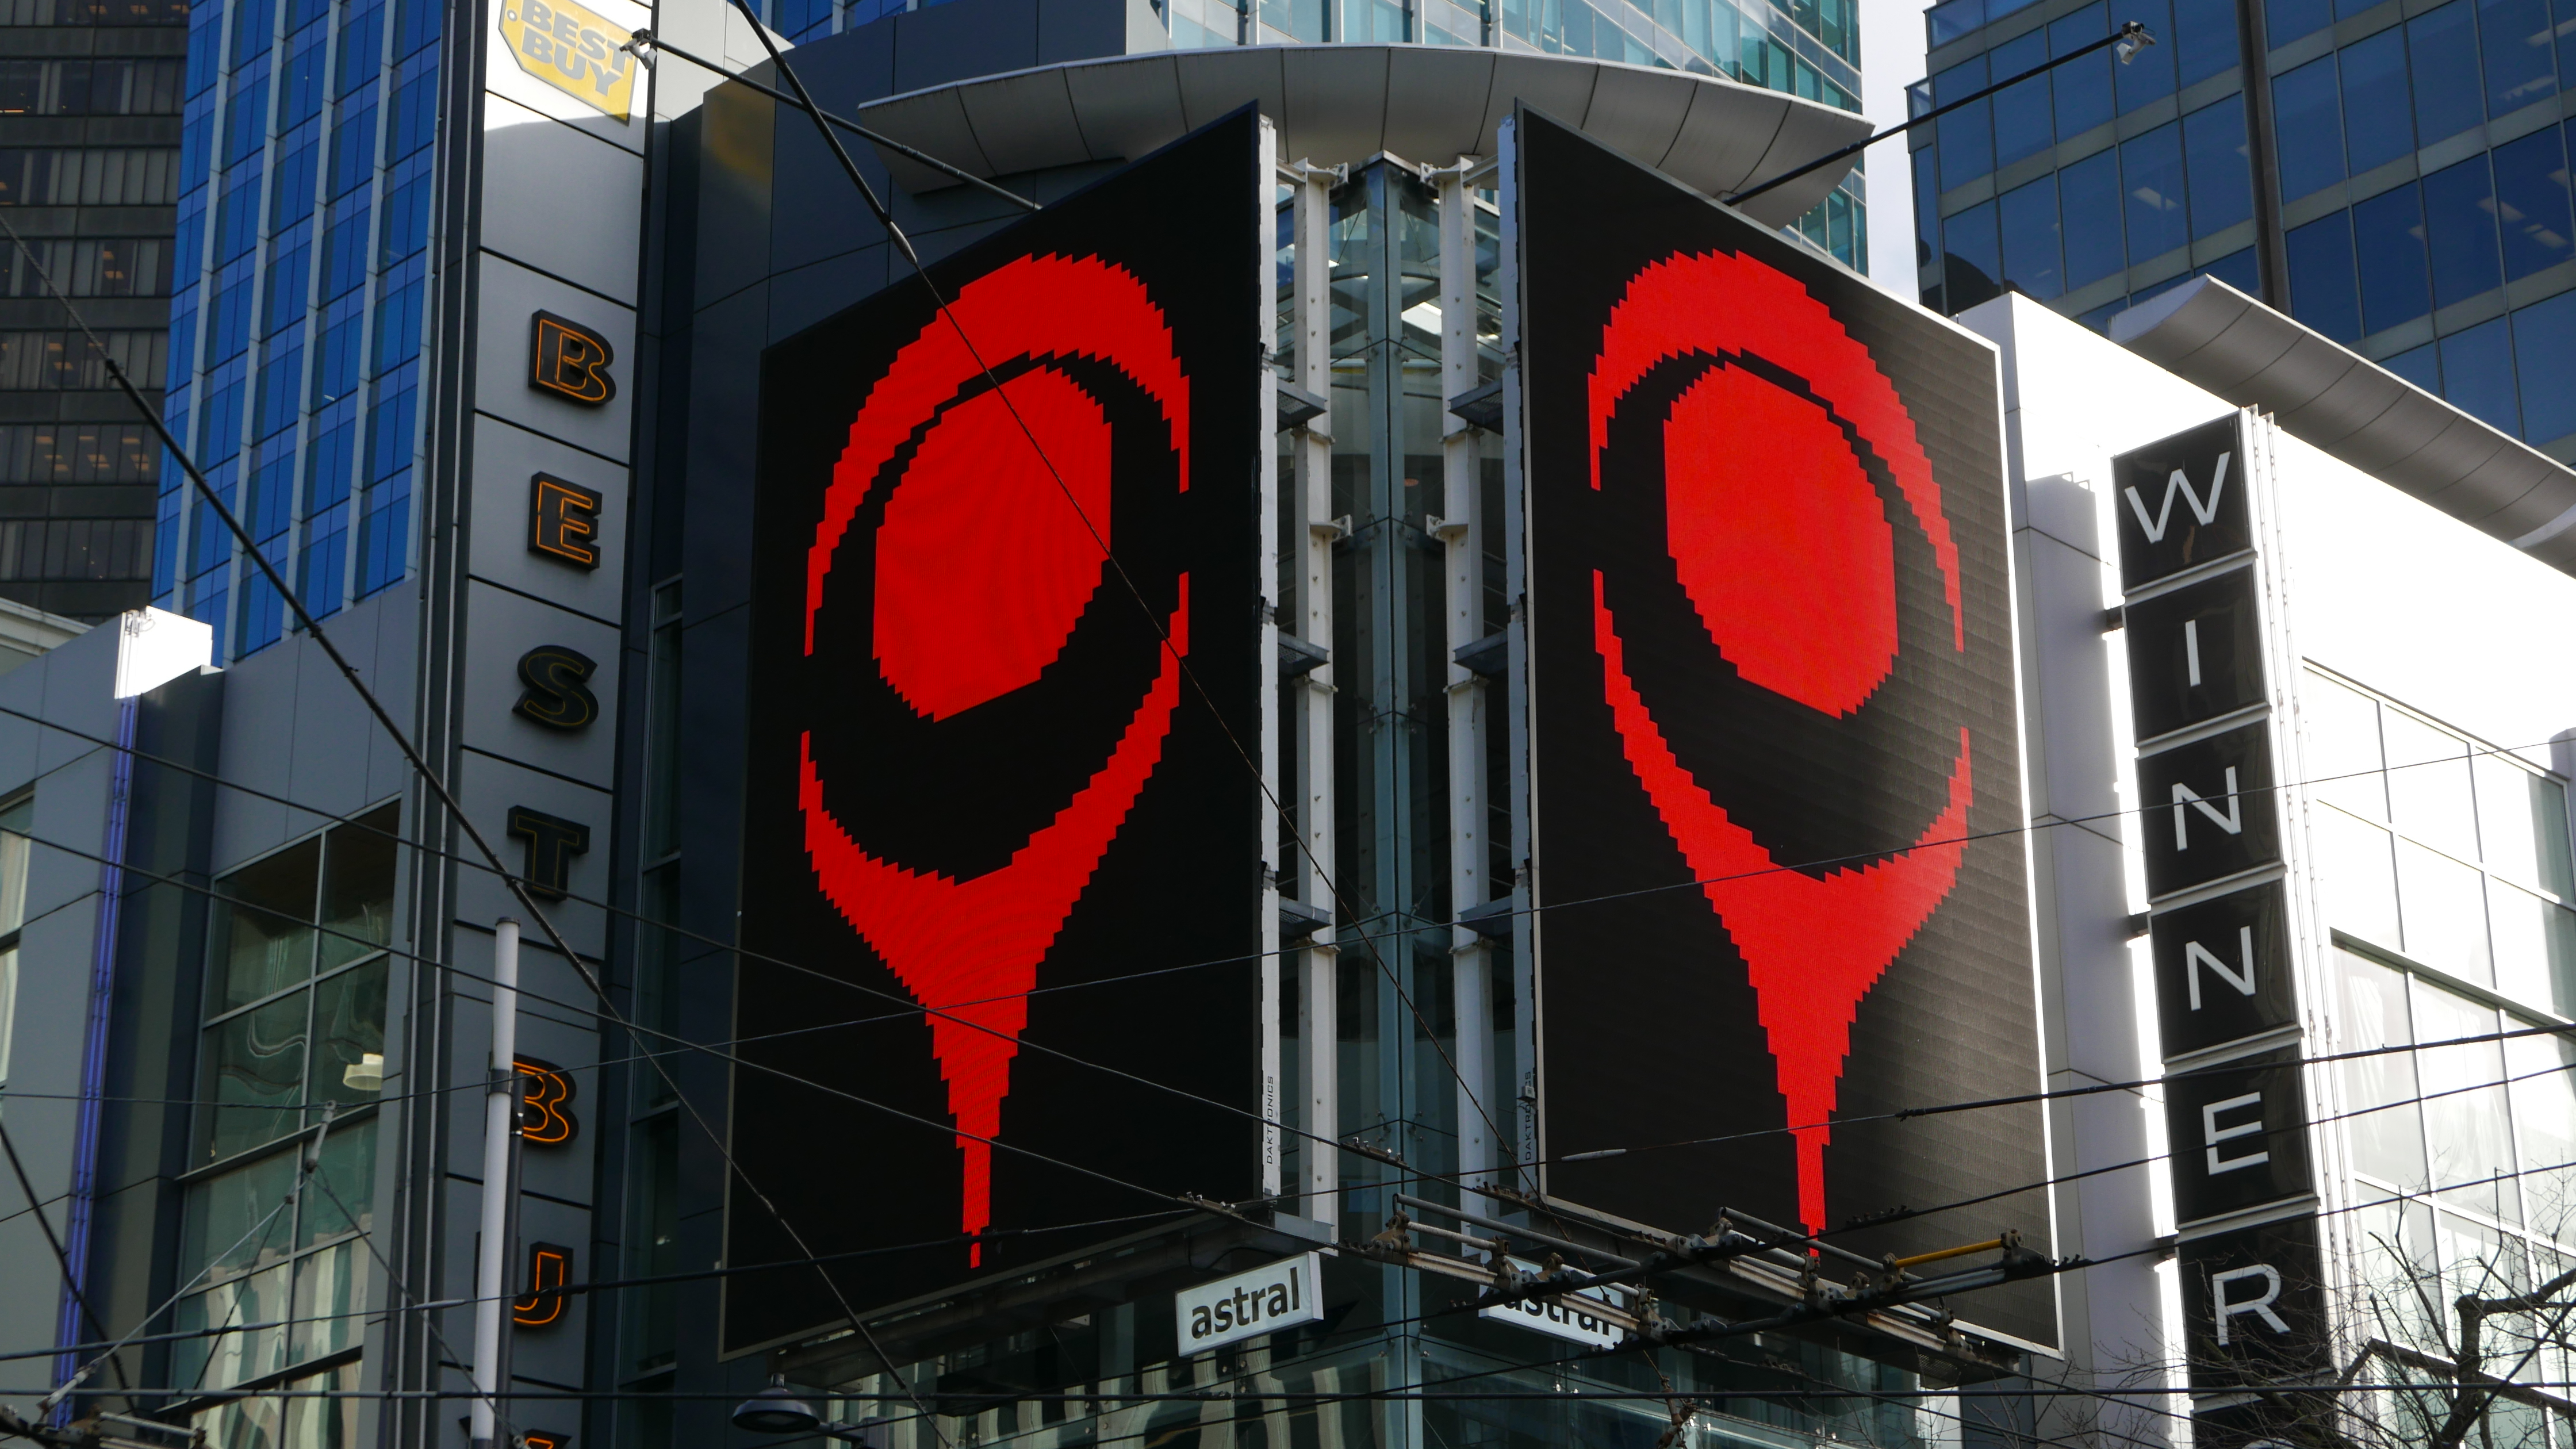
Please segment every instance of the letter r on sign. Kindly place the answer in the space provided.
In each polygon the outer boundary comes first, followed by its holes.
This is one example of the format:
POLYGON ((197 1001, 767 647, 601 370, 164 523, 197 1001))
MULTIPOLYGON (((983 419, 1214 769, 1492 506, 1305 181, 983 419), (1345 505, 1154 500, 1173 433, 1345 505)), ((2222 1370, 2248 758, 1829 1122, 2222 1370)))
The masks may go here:
POLYGON ((2276 1334, 2289 1334, 2289 1325, 2272 1308, 2283 1290, 2282 1277, 2277 1269, 2266 1263, 2214 1273, 2211 1278, 2211 1290, 2216 1342, 2223 1347, 2231 1343, 2231 1319, 2237 1315, 2254 1314, 2276 1334), (2258 1295, 2240 1299, 2231 1299, 2230 1285, 2250 1279, 2259 1279, 2264 1285, 2258 1295))

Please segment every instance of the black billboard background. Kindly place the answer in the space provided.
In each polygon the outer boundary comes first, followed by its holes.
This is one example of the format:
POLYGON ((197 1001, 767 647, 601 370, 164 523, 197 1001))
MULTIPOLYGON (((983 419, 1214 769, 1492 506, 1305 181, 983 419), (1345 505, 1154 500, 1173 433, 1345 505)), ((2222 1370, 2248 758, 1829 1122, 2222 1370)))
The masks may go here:
MULTIPOLYGON (((827 971, 873 993, 747 959, 736 974, 739 1055, 830 1091, 746 1065, 733 1073, 732 1140, 744 1170, 805 1239, 800 1247, 736 1184, 729 1184, 726 1263, 748 1265, 954 1238, 955 1246, 886 1254, 833 1270, 842 1294, 862 1310, 1075 1249, 1105 1233, 1011 1236, 1008 1231, 1152 1211, 1164 1201, 998 1147, 992 1154, 991 1227, 976 1265, 961 1235, 961 1163, 929 1027, 900 980, 819 889, 799 803, 800 739, 810 730, 827 806, 868 851, 915 871, 968 879, 1000 867, 1101 770, 1163 667, 1160 639, 1188 574, 1188 668, 1157 764, 1036 971, 1039 988, 1060 988, 1162 966, 1242 957, 1241 966, 1033 994, 1002 1108, 1001 1142, 1162 1191, 1239 1201, 1259 1191, 1260 1141, 1255 1121, 1031 1049, 1036 1044, 1258 1112, 1262 795, 1227 733, 1259 749, 1261 387, 1268 252, 1258 119, 1248 108, 930 268, 943 297, 1026 258, 1095 258, 1138 277, 1159 307, 1189 387, 1189 486, 1177 491, 1170 432, 1147 391, 1096 355, 1044 360, 1098 404, 1108 427, 1111 548, 1152 606, 1152 621, 1107 570, 1060 652, 1034 683, 932 722, 911 711, 871 658, 873 534, 924 429, 881 472, 835 554, 810 661, 803 650, 808 551, 856 411, 904 344, 946 325, 912 277, 769 349, 763 356, 742 900, 745 948, 827 971), (832 1094, 845 1092, 940 1126, 925 1126, 832 1094)), ((838 1321, 844 1316, 811 1267, 728 1279, 723 1342, 737 1352, 838 1321)), ((981 359, 1007 380, 1040 364, 981 339, 981 359)), ((959 376, 962 397, 987 390, 979 376, 959 376)))
MULTIPOLYGON (((1975 789, 1958 880, 1858 1005, 1824 1166, 1828 1223, 1979 1196, 2048 1176, 2040 1108, 2024 1105, 1892 1122, 1845 1121, 1904 1108, 2034 1091, 2041 1083, 2012 651, 2004 466, 1994 353, 1829 263, 1526 110, 1517 117, 1521 353, 1529 483, 1529 595, 1541 1120, 1549 1196, 1669 1230, 1700 1230, 1722 1204, 1783 1224, 1799 1219, 1796 1156, 1748 971, 1622 751, 1594 638, 1593 572, 1602 568, 1632 677, 1683 765, 1780 863, 1832 860, 1903 849, 1940 815, 1960 727, 1970 731, 1975 789), (1684 379, 1650 372, 1619 405, 1597 494, 1590 485, 1587 383, 1611 308, 1641 269, 1676 254, 1745 254, 1805 285, 1893 383, 1928 457, 1958 554, 1966 652, 1958 655, 1931 548, 1883 465, 1869 469, 1894 537, 1900 648, 1893 671, 1859 712, 1836 722, 1743 681, 1695 619, 1664 543, 1661 495, 1623 504, 1615 468, 1630 413, 1670 407, 1684 379), (1567 1153, 1768 1130, 1743 1140, 1567 1164, 1567 1153)), ((2047 1196, 2035 1192, 1838 1237, 1865 1254, 1921 1252, 2015 1228, 2043 1252, 2051 1240, 2047 1196)), ((2045 1280, 1992 1289, 1952 1305, 1967 1320, 2046 1345, 2058 1341, 2055 1288, 2045 1280)))

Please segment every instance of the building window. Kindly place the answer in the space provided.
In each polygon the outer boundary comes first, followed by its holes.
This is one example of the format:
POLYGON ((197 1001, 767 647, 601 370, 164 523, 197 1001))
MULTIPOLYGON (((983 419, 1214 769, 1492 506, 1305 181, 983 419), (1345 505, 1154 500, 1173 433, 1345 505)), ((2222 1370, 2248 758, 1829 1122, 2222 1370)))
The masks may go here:
POLYGON ((15 996, 19 974, 21 933, 26 912, 34 802, 32 795, 23 795, 0 806, 0 1086, 7 1084, 14 1029, 15 996))
POLYGON ((381 1085, 388 942, 395 884, 394 805, 387 805, 350 824, 313 836, 233 872, 219 881, 201 1059, 199 1162, 226 1160, 301 1130, 317 1119, 323 1103, 358 1106, 375 1102, 381 1085))
MULTIPOLYGON (((2355 1181, 2354 1239, 2360 1305, 2375 1336, 2421 1346, 2425 1302, 2446 1306, 2455 1292, 2494 1297, 2528 1288, 2563 1267, 2576 1218, 2576 1050, 2552 1035, 2481 1041, 2464 1040, 2539 1025, 2366 954, 2336 951, 2342 1051, 2421 1044, 2424 1050, 2358 1058, 2338 1064, 2343 1120, 2355 1181)), ((2547 1361, 2516 1377, 2559 1380, 2561 1364, 2547 1361)))
POLYGON ((2322 674, 2304 679, 2302 703, 2314 802, 2311 825, 2328 925, 2455 979, 2562 1016, 2576 1007, 2576 885, 2571 873, 2565 781, 2322 674))
POLYGON ((217 882, 199 1070, 198 1161, 221 1167, 189 1184, 180 1253, 182 1281, 209 1285, 180 1302, 176 1327, 183 1331, 260 1324, 278 1326, 181 1342, 173 1357, 174 1382, 190 1393, 254 1382, 357 1347, 362 1337, 366 1267, 360 1236, 371 1226, 376 1124, 370 1110, 383 1089, 388 952, 396 881, 398 806, 390 804, 237 869, 217 882), (302 1149, 321 1128, 324 1143, 308 1190, 300 1190, 302 1149))

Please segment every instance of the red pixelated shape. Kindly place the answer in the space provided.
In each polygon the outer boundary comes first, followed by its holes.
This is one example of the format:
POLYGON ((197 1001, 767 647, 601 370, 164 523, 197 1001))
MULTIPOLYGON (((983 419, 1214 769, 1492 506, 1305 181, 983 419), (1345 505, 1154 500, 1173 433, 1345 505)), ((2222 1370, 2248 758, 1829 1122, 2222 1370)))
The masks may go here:
POLYGON ((1888 674, 1898 650, 1893 539, 1880 498, 1832 418, 1814 403, 1741 369, 1721 366, 1706 373, 1679 398, 1664 428, 1668 542, 1681 582, 1717 648, 1748 682, 1838 717, 1855 713, 1888 674))
POLYGON ((1963 726, 1948 785, 1948 804, 1911 847, 1865 867, 1828 872, 1822 879, 1782 867, 1681 767, 1626 671, 1624 649, 1596 575, 1595 643, 1605 662, 1605 693, 1628 759, 1748 968, 1797 1149, 1800 1216, 1811 1232, 1825 1229, 1823 1155, 1857 1005, 1956 882, 1972 792, 1968 731, 1963 726))
MULTIPOLYGON (((1189 387, 1165 316, 1135 275, 1098 259, 1044 256, 1015 260, 960 288, 943 317, 902 347, 858 411, 827 491, 808 562, 805 650, 809 657, 834 556, 858 510, 905 442, 929 425, 876 536, 875 653, 888 682, 933 720, 1031 683, 1053 662, 1097 588, 1109 530, 1107 433, 1097 403, 1046 361, 1081 357, 1113 365, 1161 408, 1182 491, 1189 482, 1189 387), (986 372, 1036 361, 1003 389, 1057 466, 1047 468, 998 397, 957 398, 986 372)), ((1182 573, 1158 671, 1110 754, 1070 802, 1000 867, 965 880, 893 864, 856 841, 829 811, 809 732, 800 738, 800 798, 807 848, 820 888, 930 1016, 930 1031, 961 1155, 962 1231, 977 1239, 991 1223, 991 1156, 1037 970, 1158 765, 1172 725, 1189 638, 1188 574, 1182 573)))
POLYGON ((1179 466, 1178 489, 1189 487, 1189 390, 1164 313, 1133 274, 1096 258, 1048 256, 1018 259, 962 287, 946 313, 901 349, 854 419, 847 446, 834 471, 809 557, 805 650, 813 653, 815 623, 834 551, 880 472, 910 435, 984 372, 977 357, 999 368, 1024 355, 1033 359, 1082 357, 1108 362, 1132 379, 1161 409, 1179 466), (960 337, 961 329, 977 341, 971 350, 960 337))
POLYGON ((1099 404, 1061 372, 1038 368, 946 410, 927 433, 877 532, 873 644, 881 675, 918 712, 935 722, 1034 682, 1060 654, 1103 575, 1103 547, 1110 542, 1110 438, 1099 404), (1046 451, 1042 461, 1011 416, 1014 409, 1046 451))
POLYGON ((1798 281, 1747 255, 1712 253, 1671 257, 1642 269, 1612 310, 1589 383, 1591 484, 1601 488, 1600 458, 1619 399, 1667 357, 1751 355, 1803 380, 1833 413, 1851 422, 1888 468, 1932 546, 1954 622, 1954 646, 1965 651, 1957 552, 1940 505, 1940 493, 1903 402, 1867 353, 1798 281))
MULTIPOLYGON (((1670 258, 1641 270, 1611 313, 1589 385, 1591 485, 1601 488, 1601 458, 1618 401, 1665 358, 1708 358, 1720 364, 1677 402, 1666 431, 1667 542, 1695 607, 1721 651, 1748 681, 1818 709, 1848 715, 1884 680, 1895 655, 1893 552, 1883 512, 1834 416, 1846 421, 1887 468, 1932 548, 1953 623, 1953 648, 1966 650, 1956 548, 1911 417, 1869 354, 1797 281, 1748 256, 1718 253, 1670 258), (1803 384, 1813 401, 1748 374, 1715 385, 1752 359, 1803 384)), ((1627 758, 1748 970, 1797 1151, 1799 1217, 1811 1232, 1826 1228, 1824 1155, 1858 1005, 1957 882, 1973 789, 1969 730, 1961 727, 1943 809, 1908 846, 1869 865, 1812 875, 1780 865, 1682 766, 1633 682, 1600 572, 1594 572, 1594 636, 1604 664, 1604 696, 1627 758)))

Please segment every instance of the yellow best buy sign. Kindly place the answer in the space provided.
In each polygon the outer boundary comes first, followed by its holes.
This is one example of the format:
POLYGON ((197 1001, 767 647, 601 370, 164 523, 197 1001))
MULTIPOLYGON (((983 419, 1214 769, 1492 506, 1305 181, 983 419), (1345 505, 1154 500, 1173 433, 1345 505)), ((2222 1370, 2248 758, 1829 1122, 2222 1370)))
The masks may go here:
POLYGON ((625 124, 630 117, 637 64, 633 55, 619 49, 632 35, 570 0, 503 0, 502 34, 520 69, 625 124))

